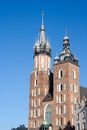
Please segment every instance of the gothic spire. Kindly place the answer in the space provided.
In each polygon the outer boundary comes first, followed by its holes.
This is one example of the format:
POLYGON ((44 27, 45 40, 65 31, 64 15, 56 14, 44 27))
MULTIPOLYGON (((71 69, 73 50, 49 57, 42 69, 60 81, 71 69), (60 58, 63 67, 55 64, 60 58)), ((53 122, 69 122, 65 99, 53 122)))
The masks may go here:
POLYGON ((44 21, 44 12, 42 12, 42 23, 40 31, 40 44, 44 44, 45 42, 45 34, 44 21))
POLYGON ((45 53, 50 56, 51 56, 51 51, 50 42, 46 39, 45 34, 44 20, 44 12, 42 12, 42 20, 40 32, 40 36, 38 40, 38 41, 35 42, 34 51, 34 56, 40 54, 41 53, 45 53))

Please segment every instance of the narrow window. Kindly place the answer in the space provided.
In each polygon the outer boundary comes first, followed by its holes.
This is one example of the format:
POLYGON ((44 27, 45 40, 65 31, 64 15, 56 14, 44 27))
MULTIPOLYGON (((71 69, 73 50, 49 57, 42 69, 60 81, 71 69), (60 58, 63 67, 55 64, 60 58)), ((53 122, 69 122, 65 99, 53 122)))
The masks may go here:
POLYGON ((34 83, 35 88, 37 85, 37 80, 35 78, 34 83))
POLYGON ((62 93, 60 97, 61 97, 61 104, 63 101, 62 93))
POLYGON ((63 91, 63 85, 61 83, 60 90, 63 91))
POLYGON ((61 105, 61 115, 63 112, 63 107, 61 105))
POLYGON ((35 77, 39 76, 38 75, 38 70, 35 70, 35 77))
POLYGON ((33 116, 33 110, 31 110, 31 119, 33 116))
POLYGON ((56 126, 58 126, 58 118, 56 118, 56 126))
POLYGON ((40 117, 40 109, 38 109, 38 117, 40 117))
POLYGON ((61 70, 59 70, 59 76, 57 77, 62 78, 63 76, 63 71, 61 70))
POLYGON ((64 116, 64 125, 66 125, 66 118, 64 116))
POLYGON ((66 113, 66 105, 64 105, 64 113, 66 113))
POLYGON ((60 121, 61 119, 61 125, 63 125, 63 119, 61 117, 60 121))
POLYGON ((66 102, 66 94, 64 94, 64 102, 66 102))
POLYGON ((73 78, 76 79, 76 71, 74 69, 73 74, 73 78))

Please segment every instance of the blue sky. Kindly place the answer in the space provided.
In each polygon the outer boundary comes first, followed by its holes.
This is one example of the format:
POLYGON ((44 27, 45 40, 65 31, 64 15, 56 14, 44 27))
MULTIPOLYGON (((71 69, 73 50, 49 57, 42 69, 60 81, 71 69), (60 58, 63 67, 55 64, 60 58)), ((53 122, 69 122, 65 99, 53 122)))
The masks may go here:
MULTIPOLYGON (((53 65, 54 56, 55 58, 56 54, 59 54, 62 49, 63 38, 65 34, 65 29, 66 27, 68 31, 68 35, 70 39, 71 49, 73 53, 79 59, 80 71, 80 84, 86 87, 87 87, 87 76, 86 78, 87 72, 87 37, 87 0, 9 0, 4 0, 0 0, 0 129, 5 130, 10 130, 11 128, 19 126, 21 124, 25 124, 26 126, 28 121, 29 93, 29 88, 30 72, 33 71, 33 47, 35 40, 37 40, 41 24, 41 14, 43 9, 45 14, 44 19, 46 31, 46 35, 50 41, 51 42, 52 50, 52 63, 53 65)), ((53 71, 53 66, 52 69, 53 71)))

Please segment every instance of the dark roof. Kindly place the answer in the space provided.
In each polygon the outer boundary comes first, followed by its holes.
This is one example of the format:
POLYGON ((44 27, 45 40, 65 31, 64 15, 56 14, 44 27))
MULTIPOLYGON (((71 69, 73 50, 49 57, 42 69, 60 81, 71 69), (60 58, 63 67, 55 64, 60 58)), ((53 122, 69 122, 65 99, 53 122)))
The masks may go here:
POLYGON ((49 101, 53 100, 53 98, 51 94, 49 93, 48 93, 43 100, 45 103, 45 101, 49 101))
POLYGON ((82 99, 84 95, 85 96, 87 100, 87 88, 85 87, 80 86, 80 99, 82 99))

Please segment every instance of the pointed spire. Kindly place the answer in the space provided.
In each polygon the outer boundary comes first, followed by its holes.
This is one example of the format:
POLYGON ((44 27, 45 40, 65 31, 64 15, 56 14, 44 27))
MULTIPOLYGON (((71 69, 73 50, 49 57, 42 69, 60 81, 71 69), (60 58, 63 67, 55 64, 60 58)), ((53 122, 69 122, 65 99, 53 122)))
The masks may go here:
POLYGON ((44 12, 42 10, 42 23, 41 28, 40 32, 41 30, 40 37, 40 43, 43 44, 45 43, 45 34, 44 21, 44 12))
POLYGON ((42 11, 42 27, 40 28, 44 28, 44 11, 42 11))

